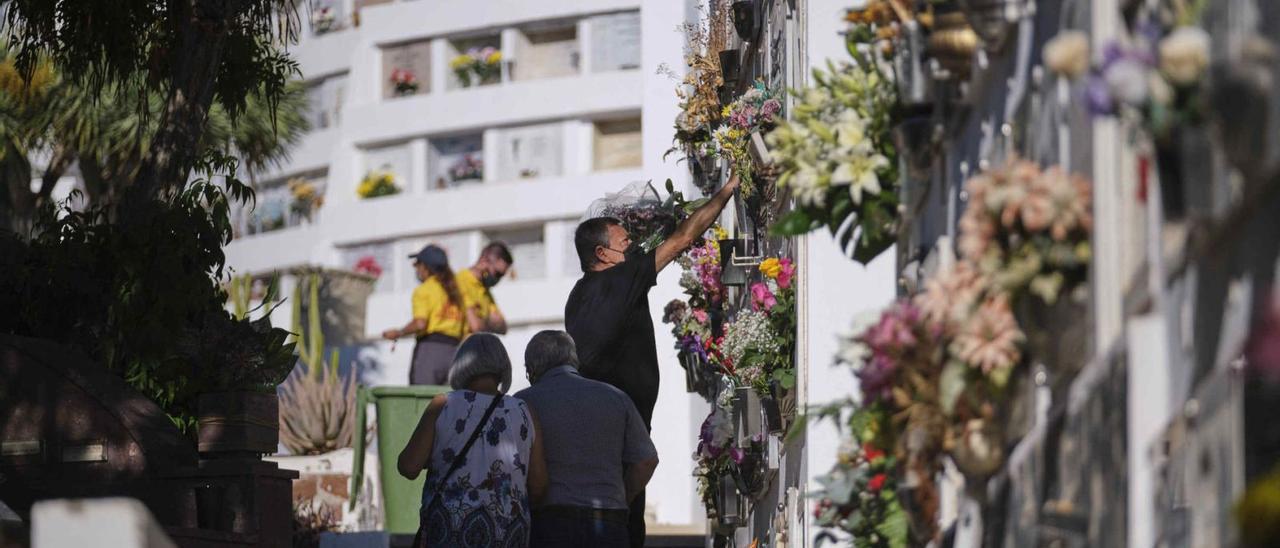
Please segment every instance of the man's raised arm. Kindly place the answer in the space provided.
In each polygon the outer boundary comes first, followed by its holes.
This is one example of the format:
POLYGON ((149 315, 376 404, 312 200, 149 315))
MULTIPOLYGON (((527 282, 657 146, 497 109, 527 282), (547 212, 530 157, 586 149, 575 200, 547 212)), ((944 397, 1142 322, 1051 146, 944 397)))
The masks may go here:
POLYGON ((738 175, 734 174, 727 183, 712 196, 708 202, 694 211, 692 215, 681 223, 670 237, 658 246, 655 251, 655 271, 659 272, 686 250, 712 225, 732 196, 739 183, 738 175))

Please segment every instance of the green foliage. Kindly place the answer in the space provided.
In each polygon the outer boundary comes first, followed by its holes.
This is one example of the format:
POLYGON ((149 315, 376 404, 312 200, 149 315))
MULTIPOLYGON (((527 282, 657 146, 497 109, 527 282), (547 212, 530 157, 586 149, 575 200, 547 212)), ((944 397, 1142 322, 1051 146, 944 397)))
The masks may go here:
MULTIPOLYGON (((195 399, 200 392, 227 390, 268 390, 286 377, 294 362, 286 331, 270 327, 266 320, 237 319, 224 309, 227 297, 218 282, 223 276, 224 255, 221 248, 231 237, 228 194, 245 199, 252 192, 231 178, 225 190, 202 179, 166 201, 152 200, 133 210, 129 223, 109 223, 105 208, 97 207, 84 211, 43 209, 30 241, 11 233, 0 232, 0 307, 0 332, 47 339, 78 347, 160 405, 181 428, 188 429, 194 424, 195 399)), ((209 157, 202 169, 215 170, 234 167, 234 159, 209 157)))
POLYGON ((151 91, 169 95, 170 90, 201 79, 213 86, 216 102, 234 118, 245 110, 251 94, 262 87, 271 105, 283 91, 287 77, 296 72, 296 63, 276 46, 295 42, 300 28, 295 2, 284 0, 245 0, 237 2, 214 0, 191 0, 183 2, 156 0, 9 0, 5 11, 8 42, 24 72, 29 73, 42 55, 49 55, 70 74, 78 78, 92 95, 116 85, 140 106, 150 100, 151 91))

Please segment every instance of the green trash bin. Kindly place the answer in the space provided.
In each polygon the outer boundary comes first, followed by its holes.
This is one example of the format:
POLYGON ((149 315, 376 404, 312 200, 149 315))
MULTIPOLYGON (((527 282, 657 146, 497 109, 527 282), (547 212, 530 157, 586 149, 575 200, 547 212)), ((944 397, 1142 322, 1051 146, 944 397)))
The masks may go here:
POLYGON ((356 416, 357 435, 353 437, 354 453, 352 477, 351 506, 355 504, 363 482, 366 432, 365 409, 370 402, 376 406, 377 440, 386 531, 393 534, 414 534, 418 530, 421 495, 426 473, 411 482, 400 475, 397 469, 398 456, 416 427, 425 409, 433 397, 451 391, 448 386, 382 386, 369 388, 363 387, 358 390, 356 416))

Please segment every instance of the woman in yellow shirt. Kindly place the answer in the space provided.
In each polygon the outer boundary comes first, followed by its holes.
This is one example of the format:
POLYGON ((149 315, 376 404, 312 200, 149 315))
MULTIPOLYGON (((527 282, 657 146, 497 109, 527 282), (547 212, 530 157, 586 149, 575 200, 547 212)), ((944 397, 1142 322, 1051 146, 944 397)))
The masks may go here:
POLYGON ((410 385, 447 385, 450 367, 458 344, 470 331, 475 312, 467 308, 448 262, 447 254, 439 246, 427 245, 415 255, 411 255, 420 284, 414 291, 412 297, 412 320, 402 328, 385 330, 383 337, 393 341, 406 336, 414 336, 416 340, 409 377, 410 385))

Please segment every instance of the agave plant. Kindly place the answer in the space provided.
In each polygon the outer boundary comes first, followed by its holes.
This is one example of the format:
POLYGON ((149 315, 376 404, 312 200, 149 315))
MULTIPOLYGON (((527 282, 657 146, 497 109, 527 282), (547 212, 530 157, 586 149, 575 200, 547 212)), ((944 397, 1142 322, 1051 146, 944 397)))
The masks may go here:
POLYGON ((344 376, 339 373, 337 349, 330 349, 328 364, 324 358, 324 339, 321 328, 318 292, 321 276, 312 273, 306 280, 309 287, 308 328, 304 331, 301 325, 301 284, 295 288, 293 303, 293 333, 301 364, 290 376, 282 388, 280 396, 280 440, 291 453, 297 455, 315 455, 351 446, 355 413, 354 374, 344 376))

